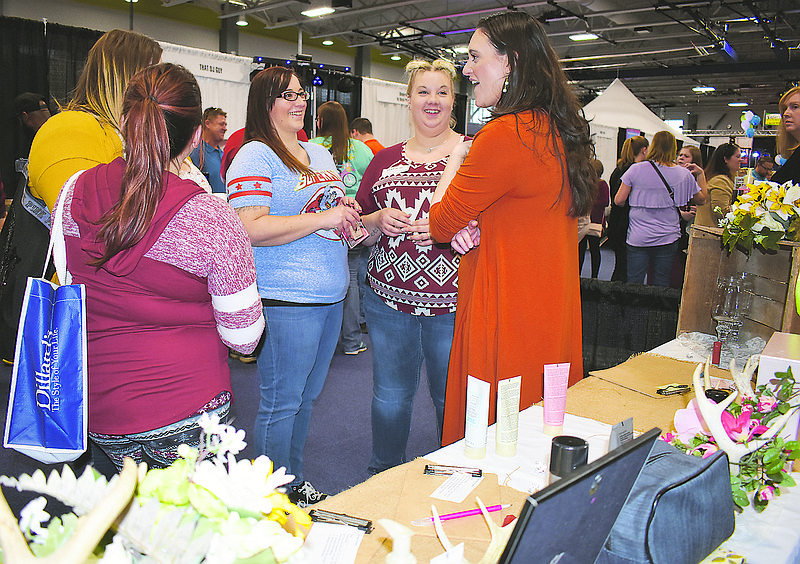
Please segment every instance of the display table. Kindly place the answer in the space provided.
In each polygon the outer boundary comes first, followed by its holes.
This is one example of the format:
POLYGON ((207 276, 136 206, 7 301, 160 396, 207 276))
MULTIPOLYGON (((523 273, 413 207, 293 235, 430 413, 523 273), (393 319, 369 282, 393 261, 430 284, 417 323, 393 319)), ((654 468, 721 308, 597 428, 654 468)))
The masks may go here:
MULTIPOLYGON (((489 484, 479 486, 495 498, 480 497, 485 504, 509 503, 513 506, 506 511, 491 514, 499 524, 505 514, 518 515, 527 494, 545 486, 551 438, 542 433, 542 407, 532 406, 520 413, 520 433, 517 456, 499 457, 494 450, 494 426, 489 427, 487 456, 479 461, 466 458, 462 440, 407 464, 388 470, 353 488, 330 498, 315 506, 376 521, 379 517, 401 520, 412 513, 417 518, 430 515, 430 504, 434 503, 441 514, 451 511, 443 501, 426 498, 444 478, 421 475, 426 462, 483 468, 489 484), (417 507, 409 512, 409 503, 417 507)), ((689 383, 697 363, 644 353, 612 369, 598 372, 570 387, 567 396, 567 411, 563 433, 584 438, 589 442, 589 461, 595 460, 607 452, 610 425, 633 416, 636 431, 645 431, 655 426, 671 430, 674 412, 687 404, 692 395, 660 397, 653 392, 656 386, 671 383, 689 383)), ((786 490, 771 502, 766 512, 758 515, 750 508, 737 518, 735 534, 721 547, 745 556, 748 563, 778 564, 800 562, 800 486, 786 490)), ((480 516, 444 523, 444 529, 454 544, 465 542, 465 558, 473 563, 479 561, 489 544, 488 529, 480 516)), ((383 528, 377 527, 375 531, 364 536, 356 563, 383 563, 392 546, 383 528)), ((431 527, 415 529, 411 547, 419 562, 426 562, 444 552, 431 527)), ((455 510, 475 507, 473 495, 455 510)), ((711 375, 725 376, 724 370, 711 375)))

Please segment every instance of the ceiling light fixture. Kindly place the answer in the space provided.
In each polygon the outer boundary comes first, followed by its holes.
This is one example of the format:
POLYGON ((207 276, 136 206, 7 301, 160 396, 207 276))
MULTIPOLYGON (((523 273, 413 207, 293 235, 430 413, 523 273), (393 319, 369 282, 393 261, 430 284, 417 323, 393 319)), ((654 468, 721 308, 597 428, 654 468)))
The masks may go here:
POLYGON ((711 86, 697 86, 691 89, 695 92, 702 93, 713 92, 717 89, 716 88, 711 86))
POLYGON ((248 23, 246 19, 246 16, 242 14, 243 15, 239 15, 237 21, 236 20, 236 25, 242 27, 248 26, 248 23))
POLYGON ((325 39, 322 41, 322 45, 327 46, 332 46, 334 43, 332 39, 325 39))
POLYGON ((729 108, 730 107, 746 107, 750 105, 746 102, 732 102, 728 103, 729 108))
POLYGON ((588 41, 598 39, 598 35, 596 34, 587 32, 587 33, 574 34, 569 36, 569 39, 573 41, 588 41))
POLYGON ((326 7, 318 7, 320 8, 315 8, 304 11, 300 13, 305 16, 310 18, 314 17, 318 17, 330 14, 335 12, 334 8, 326 7))
POLYGON ((468 46, 457 46, 453 48, 453 52, 460 54, 467 54, 469 51, 468 46))
POLYGON ((394 61, 398 61, 401 60, 401 56, 397 55, 393 55, 389 58, 394 61))

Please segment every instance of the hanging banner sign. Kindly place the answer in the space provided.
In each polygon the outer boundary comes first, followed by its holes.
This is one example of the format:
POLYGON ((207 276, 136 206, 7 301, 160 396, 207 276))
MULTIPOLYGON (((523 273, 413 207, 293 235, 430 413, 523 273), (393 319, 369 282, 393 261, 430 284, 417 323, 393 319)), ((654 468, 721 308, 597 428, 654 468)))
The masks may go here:
POLYGON ((196 76, 241 83, 249 83, 249 76, 251 68, 251 59, 249 58, 198 49, 161 42, 160 44, 163 50, 162 61, 183 65, 196 76))
POLYGON ((765 126, 776 126, 780 125, 781 117, 780 113, 765 113, 763 122, 765 126))
POLYGON ((376 89, 376 98, 378 102, 403 105, 407 104, 407 95, 405 86, 400 85, 403 87, 397 88, 390 86, 378 86, 376 89))

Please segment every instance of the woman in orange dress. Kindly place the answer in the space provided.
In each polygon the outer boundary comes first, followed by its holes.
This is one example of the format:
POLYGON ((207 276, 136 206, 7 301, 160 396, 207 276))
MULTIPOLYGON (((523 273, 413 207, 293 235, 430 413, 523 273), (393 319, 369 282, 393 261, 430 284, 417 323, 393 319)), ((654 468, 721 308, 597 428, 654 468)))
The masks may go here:
POLYGON ((470 56, 463 73, 473 82, 476 105, 493 108, 492 117, 471 143, 460 144, 453 152, 435 194, 430 212, 430 229, 435 241, 450 241, 455 250, 464 254, 459 269, 459 285, 455 332, 448 374, 442 445, 463 438, 468 374, 491 383, 490 424, 495 420, 496 381, 522 375, 521 408, 525 409, 542 398, 544 364, 570 362, 570 385, 583 377, 581 308, 577 250, 577 217, 588 214, 594 200, 598 177, 590 163, 593 151, 586 120, 539 22, 524 12, 508 12, 482 19, 470 42, 470 56))

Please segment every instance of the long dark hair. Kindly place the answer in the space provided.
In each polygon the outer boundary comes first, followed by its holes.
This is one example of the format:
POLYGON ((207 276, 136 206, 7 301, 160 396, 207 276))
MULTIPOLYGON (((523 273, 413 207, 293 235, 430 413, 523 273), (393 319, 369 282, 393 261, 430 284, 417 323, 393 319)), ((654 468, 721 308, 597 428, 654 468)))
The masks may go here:
POLYGON ((146 233, 150 226, 158 204, 162 197, 170 162, 184 151, 201 121, 201 94, 193 74, 180 65, 165 63, 145 68, 132 78, 125 92, 122 111, 123 119, 122 133, 126 144, 126 164, 119 201, 102 217, 98 238, 104 242, 105 251, 102 257, 89 264, 99 267, 120 252, 135 245, 146 233))
POLYGON ((252 80, 249 91, 244 139, 245 143, 252 140, 260 141, 270 147, 287 167, 295 173, 306 173, 310 171, 309 167, 304 164, 291 154, 280 138, 270 118, 269 113, 278 97, 287 90, 292 77, 297 75, 289 68, 274 66, 260 71, 252 80))
POLYGON ((342 105, 335 101, 329 101, 322 104, 317 111, 317 115, 320 122, 320 126, 317 133, 319 136, 331 138, 331 144, 330 151, 337 166, 341 166, 347 159, 350 137, 346 113, 342 105))
POLYGON ((564 193, 564 180, 568 181, 572 199, 570 213, 574 218, 587 214, 592 208, 597 188, 597 176, 589 161, 594 155, 594 147, 587 122, 583 115, 582 107, 570 88, 557 56, 549 42, 542 26, 537 20, 525 12, 512 11, 495 14, 479 21, 477 28, 486 34, 498 53, 507 55, 510 68, 506 90, 492 111, 492 118, 534 110, 534 124, 538 118, 535 111, 546 113, 554 127, 550 127, 550 141, 552 152, 559 160, 562 170, 562 187, 559 200, 564 193), (559 138, 563 146, 567 162, 563 161, 558 146, 559 138))
POLYGON ((740 149, 738 145, 730 143, 724 143, 716 148, 711 157, 704 171, 707 181, 718 175, 724 175, 733 180, 735 179, 725 159, 729 159, 740 149))

